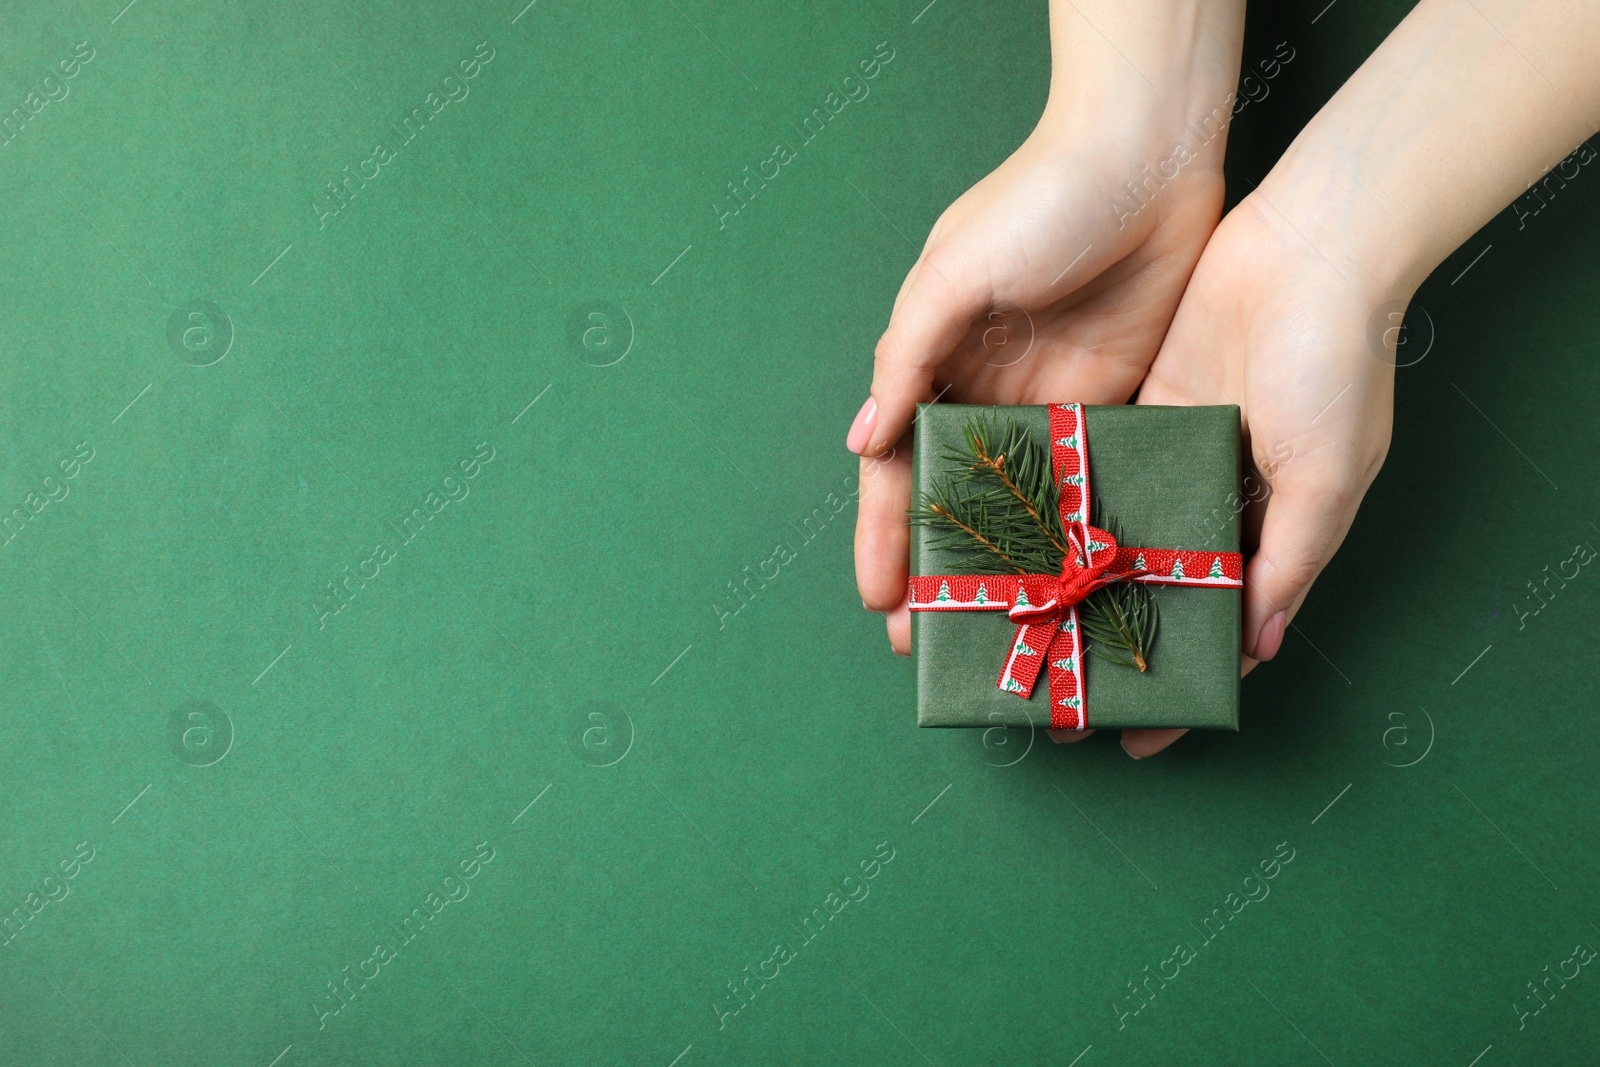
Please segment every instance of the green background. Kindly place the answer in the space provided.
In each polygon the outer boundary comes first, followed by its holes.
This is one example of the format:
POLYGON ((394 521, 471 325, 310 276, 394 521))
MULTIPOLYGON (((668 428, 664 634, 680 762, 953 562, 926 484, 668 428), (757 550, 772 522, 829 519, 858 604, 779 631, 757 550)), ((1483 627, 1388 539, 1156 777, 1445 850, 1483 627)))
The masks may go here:
MULTIPOLYGON (((916 729, 912 675, 856 601, 850 551, 856 466, 841 447, 894 293, 938 211, 1021 141, 1040 109, 1049 75, 1043 3, 443 3, 68 1, 8 15, 0 51, 1 116, 82 40, 96 55, 1 153, 0 515, 66 486, 0 553, 4 781, 0 801, 0 914, 67 887, 0 949, 0 1062, 21 1064, 1020 1063, 1573 1063, 1593 1059, 1600 977, 1586 969, 1519 1030, 1514 1002, 1596 930, 1594 640, 1600 605, 1590 567, 1519 625, 1527 584, 1600 537, 1593 475, 1600 179, 1586 169, 1532 218, 1505 212, 1442 267, 1413 305, 1390 461, 1276 660, 1243 685, 1243 733, 1196 736, 1138 765, 1106 734, 1066 750, 1035 736, 916 729), (323 229, 312 204, 341 168, 367 158, 485 40, 495 59, 323 229), (314 1005, 483 843, 495 858, 320 1031, 314 1005), (870 89, 802 147, 796 127, 881 41, 894 51, 870 89), (392 529, 486 441, 495 457, 403 548, 392 529), (784 140, 798 152, 753 202, 718 226, 727 184, 784 140), (394 556, 321 628, 313 605, 382 543, 394 556), (793 955, 719 1030, 729 983, 764 966, 781 939, 793 955), (1196 956, 1135 1016, 1129 988, 1184 942, 1196 956), (1206 942, 1203 920, 1251 885, 1271 888, 1206 942), (1294 857, 1269 883, 1243 880, 1277 852, 1294 857), (82 441, 95 457, 63 483, 58 466, 82 441), (41 890, 84 841, 94 859, 41 890), (801 920, 843 907, 806 941, 801 920)), ((1243 53, 1248 67, 1286 39, 1297 57, 1236 120, 1229 171, 1237 197, 1403 14, 1404 4, 1256 9, 1243 53)))

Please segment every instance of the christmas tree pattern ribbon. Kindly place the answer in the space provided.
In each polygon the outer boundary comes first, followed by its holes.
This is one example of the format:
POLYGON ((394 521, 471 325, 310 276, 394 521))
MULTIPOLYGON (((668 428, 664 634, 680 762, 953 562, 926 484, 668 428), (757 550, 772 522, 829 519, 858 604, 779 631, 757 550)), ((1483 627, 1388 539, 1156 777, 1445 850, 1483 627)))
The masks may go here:
POLYGON ((1100 587, 1123 581, 1168 585, 1242 588, 1242 554, 1119 546, 1111 534, 1088 523, 1090 494, 1086 416, 1081 404, 1049 405, 1053 472, 1060 478, 1060 517, 1071 547, 1059 575, 927 575, 910 577, 910 611, 1005 611, 1018 627, 996 687, 1029 699, 1042 666, 1047 664, 1052 728, 1087 729, 1083 652, 1077 604, 1100 587))

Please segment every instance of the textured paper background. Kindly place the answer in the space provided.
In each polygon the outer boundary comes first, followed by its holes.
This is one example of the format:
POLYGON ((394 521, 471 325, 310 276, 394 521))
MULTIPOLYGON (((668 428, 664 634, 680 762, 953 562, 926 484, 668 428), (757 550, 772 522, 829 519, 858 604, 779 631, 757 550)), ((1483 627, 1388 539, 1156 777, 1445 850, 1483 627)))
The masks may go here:
MULTIPOLYGON (((1239 550, 1237 503, 1245 491, 1240 482, 1237 407, 1086 406, 1091 491, 1108 513, 1120 519, 1126 545, 1225 552, 1239 550)), ((1151 587, 1160 618, 1156 648, 1146 672, 1103 662, 1091 654, 1084 659, 1089 722, 1100 727, 1183 726, 1236 730, 1238 709, 1239 594, 1238 590, 1151 587)), ((919 726, 994 727, 1049 726, 1048 681, 1041 681, 1029 701, 995 687, 1017 627, 999 613, 917 613, 912 617, 919 726)), ((948 477, 947 452, 963 443, 965 423, 977 412, 996 410, 1023 425, 1041 446, 1050 439, 1048 409, 1042 406, 999 409, 940 404, 919 406, 914 475, 920 488, 948 477)), ((938 536, 930 527, 913 530, 913 573, 952 573, 947 561, 958 553, 929 547, 938 536)))
MULTIPOLYGON (((858 606, 850 555, 856 464, 841 448, 867 386, 872 346, 916 249, 948 201, 996 165, 1032 128, 1048 77, 1044 5, 901 3, 36 4, 7 20, 0 65, 5 108, 20 106, 48 69, 86 40, 96 50, 70 83, 1 151, 0 486, 7 511, 54 477, 69 491, 0 551, 0 909, 18 908, 83 841, 94 857, 0 950, 0 1062, 104 1065, 1583 1062, 1595 1036, 1600 980, 1588 968, 1519 1031, 1512 1005, 1576 944, 1599 940, 1594 637, 1600 601, 1591 567, 1520 625, 1514 607, 1583 540, 1600 544, 1592 430, 1597 420, 1600 179, 1586 169, 1531 219, 1507 211, 1419 293, 1390 460, 1276 662, 1243 685, 1243 732, 1195 737, 1135 765, 1109 735, 1063 751, 1039 737, 913 727, 913 675, 858 606), (320 630, 312 604, 487 441, 496 457, 320 630), (323 1031, 312 1007, 488 841, 496 856, 323 1031), (320 231, 318 190, 392 138, 403 119, 488 40, 496 56, 320 231), (883 41, 894 50, 872 85, 805 145, 795 128, 883 41), (798 157, 720 229, 727 184, 785 140, 798 157), (1198 957, 1119 1029, 1119 1009, 1181 941, 1198 957), (1283 844, 1292 861, 1206 941, 1206 918, 1251 891, 1243 880, 1283 844), (228 316, 232 347, 209 367, 223 333, 167 334, 200 299, 228 316), (718 1029, 732 981, 777 966, 777 976, 718 1029), (62 484, 79 441, 94 451, 62 484)), ((1320 2, 1253 11, 1248 66, 1287 39, 1297 53, 1232 133, 1231 185, 1240 192, 1400 17, 1405 6, 1320 2)))

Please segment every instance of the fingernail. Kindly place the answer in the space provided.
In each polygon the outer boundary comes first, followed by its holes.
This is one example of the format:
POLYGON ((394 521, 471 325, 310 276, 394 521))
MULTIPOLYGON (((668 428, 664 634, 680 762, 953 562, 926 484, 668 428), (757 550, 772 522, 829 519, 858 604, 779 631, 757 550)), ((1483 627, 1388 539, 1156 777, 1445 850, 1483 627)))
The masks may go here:
POLYGON ((1120 742, 1126 754, 1127 754, 1133 759, 1137 760, 1143 758, 1127 748, 1126 740, 1120 742))
POLYGON ((1278 611, 1263 624, 1257 638, 1254 658, 1259 661, 1271 660, 1280 650, 1288 622, 1286 612, 1278 611))
POLYGON ((854 419, 847 436, 847 449, 857 454, 863 453, 870 441, 876 421, 877 407, 876 400, 869 396, 854 419))

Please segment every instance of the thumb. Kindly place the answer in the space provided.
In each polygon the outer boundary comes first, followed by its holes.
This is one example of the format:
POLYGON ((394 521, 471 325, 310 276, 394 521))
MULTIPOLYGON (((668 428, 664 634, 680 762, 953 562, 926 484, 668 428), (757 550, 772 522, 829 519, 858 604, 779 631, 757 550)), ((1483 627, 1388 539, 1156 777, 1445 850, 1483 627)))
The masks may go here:
POLYGON ((876 346, 871 395, 852 424, 847 443, 850 450, 866 456, 878 455, 889 448, 909 430, 917 403, 930 398, 935 372, 965 335, 975 317, 985 309, 986 301, 968 287, 955 283, 950 269, 941 270, 925 250, 909 275, 897 299, 888 327, 876 346))
POLYGON ((1265 503, 1258 548, 1245 566, 1244 612, 1242 639, 1244 655, 1258 661, 1271 660, 1280 649, 1287 628, 1311 586, 1346 536, 1363 491, 1329 483, 1338 479, 1292 478, 1283 470, 1265 503))

